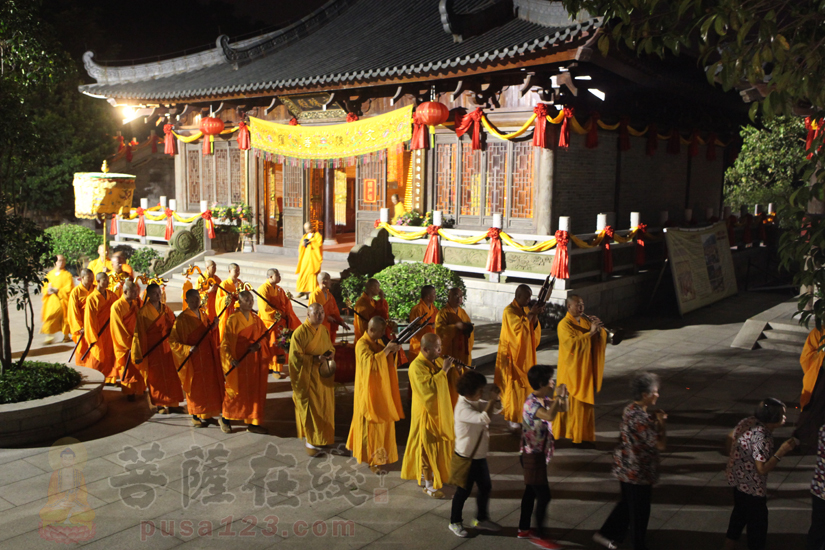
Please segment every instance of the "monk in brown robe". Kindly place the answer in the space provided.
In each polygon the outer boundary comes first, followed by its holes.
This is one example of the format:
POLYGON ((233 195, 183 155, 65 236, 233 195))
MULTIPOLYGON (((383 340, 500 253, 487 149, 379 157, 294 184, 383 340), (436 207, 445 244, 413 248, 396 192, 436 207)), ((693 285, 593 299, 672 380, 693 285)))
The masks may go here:
POLYGON ((70 332, 73 340, 77 345, 74 356, 75 364, 79 366, 85 366, 81 358, 88 349, 88 346, 83 338, 84 330, 84 319, 86 304, 89 294, 94 290, 94 273, 90 270, 85 268, 80 271, 79 276, 80 284, 74 287, 69 297, 69 301, 67 313, 70 332))
POLYGON ((259 316, 267 327, 276 322, 276 326, 270 333, 270 347, 274 354, 269 365, 269 369, 275 379, 280 379, 288 376, 288 370, 285 364, 287 360, 286 351, 278 346, 278 340, 284 330, 294 330, 300 326, 300 322, 292 307, 292 303, 286 293, 279 285, 281 278, 279 271, 273 268, 267 271, 267 281, 260 286, 257 291, 260 296, 258 298, 259 316))
POLYGON ((169 307, 161 302, 161 287, 154 283, 147 286, 147 299, 138 312, 135 336, 132 349, 132 354, 135 364, 139 366, 148 387, 150 408, 156 409, 160 415, 178 411, 171 410, 179 407, 184 398, 180 380, 177 374, 173 356, 168 340, 175 321, 175 316, 169 307))
POLYGON ((187 402, 188 412, 192 417, 193 425, 198 428, 206 428, 213 420, 214 416, 221 416, 224 393, 224 378, 218 348, 217 318, 210 320, 206 309, 200 307, 201 299, 199 292, 193 288, 186 293, 187 309, 180 314, 175 321, 168 341, 174 355, 175 364, 187 402))
POLYGON ((267 429, 262 426, 267 391, 268 368, 273 352, 266 338, 259 340, 266 332, 268 328, 252 310, 255 299, 250 291, 242 291, 239 296, 239 310, 231 315, 226 324, 226 330, 220 344, 226 391, 223 406, 223 416, 220 421, 222 432, 231 433, 231 426, 225 421, 232 420, 245 422, 248 432, 267 435, 267 429))
POLYGON ((117 298, 114 293, 108 290, 109 278, 105 272, 101 272, 96 275, 97 286, 90 294, 86 302, 86 307, 84 315, 84 338, 89 349, 86 361, 86 366, 99 371, 104 375, 106 384, 114 386, 117 381, 118 373, 115 367, 115 358, 110 327, 110 319, 111 309, 117 298))
POLYGON ((127 280, 123 286, 123 295, 112 305, 110 325, 114 351, 116 359, 115 367, 121 381, 121 389, 129 401, 134 401, 137 395, 142 394, 145 390, 145 383, 131 357, 131 352, 139 308, 137 297, 138 292, 134 282, 127 280))
POLYGON ((325 272, 318 273, 317 281, 319 285, 311 295, 309 300, 309 304, 318 303, 324 308, 325 316, 323 325, 329 331, 330 339, 335 344, 338 328, 339 326, 343 326, 348 331, 350 328, 341 317, 340 312, 335 299, 332 295, 330 290, 331 278, 329 274, 325 272))

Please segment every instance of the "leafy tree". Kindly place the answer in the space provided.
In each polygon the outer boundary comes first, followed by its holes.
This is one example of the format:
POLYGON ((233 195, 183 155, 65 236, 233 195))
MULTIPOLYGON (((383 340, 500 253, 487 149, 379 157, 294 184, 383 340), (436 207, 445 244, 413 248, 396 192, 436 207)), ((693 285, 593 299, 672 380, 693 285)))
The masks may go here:
POLYGON ((44 231, 50 238, 50 248, 48 256, 52 258, 59 254, 64 256, 68 265, 72 266, 77 270, 81 269, 84 262, 98 257, 97 250, 101 243, 101 238, 91 229, 79 225, 63 224, 48 228, 44 231))
POLYGON ((800 169, 806 162, 804 148, 806 134, 803 121, 797 117, 780 116, 765 124, 765 128, 745 127, 741 132, 743 143, 741 151, 734 164, 725 172, 725 201, 736 210, 743 205, 763 204, 784 204, 792 193, 804 183, 800 179, 800 169))

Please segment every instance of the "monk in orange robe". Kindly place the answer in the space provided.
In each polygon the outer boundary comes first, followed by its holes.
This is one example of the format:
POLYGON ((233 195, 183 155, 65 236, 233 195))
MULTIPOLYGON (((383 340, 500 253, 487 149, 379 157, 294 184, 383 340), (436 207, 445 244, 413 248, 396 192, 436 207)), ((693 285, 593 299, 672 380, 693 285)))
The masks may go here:
POLYGON ((41 333, 46 334, 45 343, 50 345, 54 340, 52 334, 60 333, 63 342, 70 341, 70 330, 67 313, 69 298, 74 284, 72 275, 65 268, 65 257, 57 254, 54 269, 47 274, 42 291, 42 298, 41 333))
POLYGON ((236 298, 243 284, 239 278, 240 268, 237 263, 231 263, 229 267, 229 277, 220 283, 216 292, 215 308, 217 309, 216 316, 222 312, 219 323, 219 337, 222 342, 225 333, 225 329, 228 318, 236 311, 236 298))
MULTIPOLYGON (((126 280, 135 281, 134 273, 132 269, 126 262, 124 254, 120 252, 117 252, 112 255, 110 273, 110 289, 116 294, 118 298, 122 296, 123 290, 123 286, 126 280)), ((140 292, 140 286, 137 284, 138 296, 138 304, 141 305, 143 301, 139 298, 140 292)))
MULTIPOLYGON (((353 308, 355 312, 354 325, 355 340, 357 343, 366 331, 368 321, 373 317, 378 316, 388 321, 389 319, 389 307, 379 281, 373 278, 368 280, 365 285, 365 291, 355 303, 353 308)), ((402 348, 397 353, 398 364, 402 365, 407 363, 407 358, 402 348)), ((385 331, 386 337, 392 339, 393 335, 389 321, 385 331)))
POLYGON ((109 256, 107 247, 101 244, 98 248, 98 257, 90 262, 87 267, 93 274, 96 278, 97 273, 104 272, 110 272, 112 267, 111 261, 109 256))
POLYGON ((168 338, 171 334, 176 317, 169 307, 161 302, 161 287, 153 282, 147 288, 147 299, 138 312, 136 328, 132 351, 135 364, 139 366, 149 391, 150 407, 156 408, 158 413, 167 414, 172 409, 178 408, 184 397, 168 338))
POLYGON ((559 412, 553 422, 553 433, 556 439, 570 439, 576 444, 586 441, 595 443, 595 394, 599 392, 602 384, 607 336, 602 324, 597 318, 584 316, 584 302, 580 296, 570 294, 567 300, 567 314, 558 325, 559 354, 558 359, 557 385, 565 384, 569 392, 569 403, 567 412, 559 412))
POLYGON ((819 350, 825 330, 824 326, 823 329, 812 329, 807 338, 800 359, 800 363, 803 371, 802 390, 800 398, 800 414, 795 426, 793 435, 802 445, 802 451, 806 454, 815 454, 818 446, 818 430, 825 422, 825 377, 822 373, 823 356, 825 358, 825 352, 819 350))
POLYGON ((501 399, 504 418, 509 422, 511 429, 516 430, 521 426, 524 402, 532 390, 527 377, 528 370, 536 364, 536 349, 540 341, 541 329, 538 318, 543 308, 537 304, 528 308, 532 292, 528 285, 519 285, 516 290, 514 301, 504 309, 495 370, 495 383, 501 390, 501 399))
POLYGON ((394 423, 404 417, 400 396, 397 373, 394 356, 400 348, 399 344, 391 342, 385 346, 381 340, 386 328, 386 320, 375 316, 368 324, 367 333, 356 343, 356 368, 354 394, 354 407, 351 426, 347 443, 347 447, 359 463, 366 462, 374 473, 380 473, 380 466, 398 461, 398 455, 394 423))
POLYGON ((464 296, 461 288, 455 287, 450 289, 447 303, 437 315, 435 326, 435 332, 440 338, 442 342, 442 354, 450 356, 467 365, 471 365, 474 340, 473 326, 468 315, 462 306, 464 296))
POLYGON ((215 416, 221 416, 224 393, 224 378, 218 348, 217 318, 210 320, 207 311, 200 306, 201 298, 197 290, 191 288, 186 294, 187 308, 177 317, 168 340, 171 348, 183 391, 186 396, 188 412, 192 417, 193 426, 206 429, 215 416))
POLYGON ((223 370, 225 375, 225 397, 223 405, 223 416, 220 421, 222 432, 231 433, 231 427, 225 420, 244 421, 249 432, 259 434, 268 434, 267 429, 262 426, 267 392, 268 367, 273 353, 266 338, 255 342, 265 334, 268 328, 252 310, 255 301, 250 291, 242 291, 239 296, 239 310, 232 314, 226 324, 226 331, 220 343, 223 370))
POLYGON ((436 295, 436 290, 434 286, 430 285, 424 285, 421 290, 419 303, 411 310, 409 317, 410 322, 424 314, 426 324, 410 341, 410 357, 416 357, 420 352, 420 340, 426 334, 430 334, 435 333, 435 327, 436 321, 439 311, 435 305, 436 295))
POLYGON ((295 331, 301 324, 293 310, 291 302, 286 293, 279 285, 281 278, 279 271, 273 268, 267 271, 267 280, 258 289, 258 300, 259 316, 267 327, 275 323, 276 327, 270 333, 270 347, 273 352, 273 356, 269 368, 276 380, 288 376, 288 369, 285 365, 287 361, 286 351, 278 346, 278 340, 284 330, 295 331))
POLYGON ((120 378, 122 392, 126 394, 129 401, 134 401, 136 395, 141 394, 145 391, 145 384, 143 378, 135 365, 131 352, 139 307, 137 299, 137 289, 134 282, 126 280, 123 286, 123 295, 112 305, 110 326, 116 362, 115 366, 120 378))
POLYGON ((323 326, 327 328, 330 336, 330 340, 335 343, 339 325, 349 330, 350 328, 343 320, 336 302, 330 291, 331 278, 329 274, 325 272, 320 272, 317 278, 319 285, 311 295, 309 301, 310 304, 317 303, 324 307, 325 315, 323 326))
POLYGON ((321 266, 323 259, 322 247, 323 239, 319 232, 313 232, 311 224, 308 222, 304 224, 305 234, 302 239, 299 248, 299 258, 295 273, 299 275, 296 287, 300 297, 305 297, 310 295, 315 290, 317 283, 317 275, 320 271, 321 266))
POLYGON ((86 304, 89 294, 94 290, 94 274, 91 270, 83 268, 80 272, 79 276, 80 284, 74 287, 70 295, 67 311, 70 332, 73 340, 77 344, 74 356, 75 364, 79 366, 84 366, 85 361, 81 361, 81 358, 88 349, 88 345, 83 337, 84 331, 84 319, 86 304))
POLYGON ((111 309, 117 298, 114 293, 108 290, 109 278, 105 272, 101 272, 96 275, 97 286, 89 295, 86 302, 86 308, 84 314, 84 338, 89 349, 85 365, 99 371, 104 375, 106 384, 113 385, 117 382, 118 373, 115 367, 115 358, 110 327, 110 319, 111 309))
POLYGON ((205 307, 210 320, 216 318, 220 310, 216 310, 217 294, 222 280, 216 273, 217 267, 215 262, 210 259, 206 259, 206 273, 198 277, 197 281, 194 287, 199 292, 203 304, 205 300, 205 307))

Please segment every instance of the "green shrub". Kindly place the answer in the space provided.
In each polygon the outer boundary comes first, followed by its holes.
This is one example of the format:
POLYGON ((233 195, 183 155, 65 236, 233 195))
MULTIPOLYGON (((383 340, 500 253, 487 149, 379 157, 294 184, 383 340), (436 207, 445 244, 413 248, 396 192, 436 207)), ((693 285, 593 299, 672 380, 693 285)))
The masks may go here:
MULTIPOLYGON (((391 318, 401 320, 407 320, 412 309, 420 300, 420 289, 425 285, 433 285, 437 290, 436 305, 440 310, 446 303, 449 290, 454 287, 460 287, 466 294, 466 288, 461 277, 450 269, 438 264, 410 263, 400 263, 386 268, 374 276, 380 283, 388 302, 391 318)), ((360 297, 364 290, 364 284, 369 277, 353 274, 342 281, 341 285, 342 299, 350 299, 353 303, 360 297)))
POLYGON ((0 378, 0 404, 6 404, 45 398, 63 393, 72 389, 80 383, 82 378, 79 372, 62 364, 31 361, 20 364, 13 364, 0 378))
POLYGON ((94 230, 78 225, 65 224, 45 229, 45 233, 51 236, 51 256, 61 254, 66 258, 67 264, 80 268, 83 263, 84 259, 89 260, 97 257, 97 249, 102 243, 101 237, 96 234, 94 230))
POLYGON ((154 260, 162 258, 162 256, 156 249, 149 247, 143 247, 134 251, 129 261, 130 265, 135 271, 152 276, 157 275, 154 271, 153 264, 154 260))

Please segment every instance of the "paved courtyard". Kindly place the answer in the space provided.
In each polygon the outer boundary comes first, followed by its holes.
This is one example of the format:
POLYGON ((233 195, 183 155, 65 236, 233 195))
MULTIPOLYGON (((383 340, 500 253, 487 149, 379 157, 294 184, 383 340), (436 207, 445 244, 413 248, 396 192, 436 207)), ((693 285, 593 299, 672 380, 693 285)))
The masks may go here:
MULTIPOLYGON (((151 416, 145 402, 129 403, 117 390, 105 390, 109 413, 99 424, 71 435, 82 442, 87 455, 83 469, 89 505, 94 509, 95 538, 81 544, 89 548, 204 548, 257 547, 415 549, 534 548, 529 542, 515 539, 522 488, 517 436, 510 434, 500 416, 493 422, 490 461, 493 478, 492 519, 504 525, 502 532, 459 539, 448 531, 451 487, 444 501, 428 499, 413 481, 400 480, 398 462, 378 477, 349 458, 343 448, 349 428, 353 387, 338 388, 336 404, 336 437, 342 452, 311 461, 296 438, 289 382, 270 380, 266 424, 273 436, 246 434, 245 430, 225 435, 216 427, 193 430, 186 415, 151 416)), ((552 536, 571 548, 595 548, 590 538, 607 516, 618 494, 618 483, 610 476, 611 452, 617 438, 620 414, 628 400, 628 380, 639 368, 654 371, 662 377, 660 405, 669 413, 669 448, 663 456, 661 482, 654 490, 648 545, 653 549, 720 548, 733 500, 724 477, 723 445, 726 433, 764 397, 774 395, 789 404, 789 423, 795 420, 802 375, 796 356, 769 350, 746 351, 728 347, 746 318, 789 297, 745 292, 720 303, 680 318, 643 315, 621 322, 630 336, 620 345, 608 349, 604 386, 597 398, 597 443, 595 448, 576 448, 561 442, 549 468, 552 496, 547 522, 552 536)), ((39 513, 46 503, 51 472, 48 444, 36 447, 0 450, 0 548, 20 549, 74 546, 45 541, 39 534, 39 513)), ((809 487, 814 457, 788 456, 770 476, 770 548, 803 548, 810 517, 809 487)), ((66 361, 71 348, 66 344, 44 347, 38 334, 31 359, 66 361)), ((399 455, 403 455, 409 421, 398 422, 399 455)), ((548 345, 538 353, 540 362, 555 363, 555 346, 548 345)), ((465 525, 474 517, 475 503, 471 499, 465 507, 465 525)), ((789 427, 776 431, 779 439, 789 437, 789 427)), ((405 377, 402 392, 409 417, 405 377)), ((492 364, 482 370, 492 378, 492 364)))

